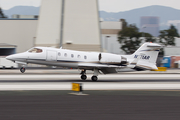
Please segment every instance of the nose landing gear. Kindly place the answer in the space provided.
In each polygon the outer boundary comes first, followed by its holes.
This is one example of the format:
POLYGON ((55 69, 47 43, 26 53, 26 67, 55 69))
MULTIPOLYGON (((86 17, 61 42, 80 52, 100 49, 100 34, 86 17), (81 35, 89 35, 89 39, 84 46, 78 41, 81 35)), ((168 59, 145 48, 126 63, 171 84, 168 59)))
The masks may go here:
POLYGON ((20 68, 21 73, 24 73, 26 69, 23 67, 20 68))
POLYGON ((80 74, 81 74, 81 78, 82 80, 86 80, 87 78, 86 74, 86 70, 82 70, 80 74))
POLYGON ((85 75, 81 75, 81 79, 84 80, 88 79, 87 78, 87 76, 85 75))

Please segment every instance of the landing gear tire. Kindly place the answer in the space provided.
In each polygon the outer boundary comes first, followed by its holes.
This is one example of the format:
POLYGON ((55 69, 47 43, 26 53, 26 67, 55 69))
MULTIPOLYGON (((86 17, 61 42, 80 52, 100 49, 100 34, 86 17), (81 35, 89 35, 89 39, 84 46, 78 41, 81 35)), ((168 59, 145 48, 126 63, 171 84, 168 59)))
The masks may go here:
POLYGON ((92 76, 91 79, 93 81, 97 81, 98 79, 98 77, 96 76, 92 76))
POLYGON ((85 75, 81 75, 81 79, 84 80, 88 79, 87 78, 87 76, 85 75))
POLYGON ((23 67, 20 68, 21 73, 24 73, 26 69, 23 67))

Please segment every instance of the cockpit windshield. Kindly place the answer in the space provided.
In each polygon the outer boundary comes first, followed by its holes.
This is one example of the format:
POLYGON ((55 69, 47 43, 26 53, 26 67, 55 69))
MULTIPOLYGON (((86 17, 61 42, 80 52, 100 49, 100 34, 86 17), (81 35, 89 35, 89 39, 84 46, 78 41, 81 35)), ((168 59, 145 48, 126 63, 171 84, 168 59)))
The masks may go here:
POLYGON ((34 53, 41 53, 42 51, 43 50, 38 48, 34 48, 32 49, 27 52, 34 53))

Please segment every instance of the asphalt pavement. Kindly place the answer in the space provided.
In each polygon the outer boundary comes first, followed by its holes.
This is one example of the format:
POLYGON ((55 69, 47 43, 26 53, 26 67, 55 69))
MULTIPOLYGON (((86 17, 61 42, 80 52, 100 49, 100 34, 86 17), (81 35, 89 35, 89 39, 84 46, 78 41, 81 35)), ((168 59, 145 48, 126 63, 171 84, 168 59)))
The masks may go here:
MULTIPOLYGON (((83 92, 84 95, 71 95, 72 91, 70 91, 72 82, 80 82, 79 77, 80 71, 76 70, 42 69, 28 69, 25 74, 21 74, 18 69, 10 70, 4 70, 0 69, 0 75, 0 120, 110 120, 108 119, 117 120, 180 120, 180 81, 179 77, 180 69, 171 69, 165 72, 148 71, 138 72, 125 72, 115 75, 105 76, 103 75, 98 82, 84 81, 83 83, 85 88, 83 92), (118 89, 120 90, 101 90, 93 90, 95 87, 98 88, 102 87, 118 89), (160 79, 153 79, 158 76, 160 79), (149 87, 153 89, 146 90, 149 87), (73 79, 69 79, 70 75, 73 79), (126 90, 122 90, 123 86, 126 90), (137 90, 137 88, 141 88, 141 90, 137 90), (132 79, 136 77, 138 79, 132 79), (163 76, 166 79, 162 79, 163 76), (135 90, 129 90, 133 88, 135 90), (174 79, 170 78, 174 77, 174 79)), ((87 73, 91 77, 92 71, 87 73)))
POLYGON ((171 120, 180 120, 180 91, 84 91, 87 95, 78 96, 67 94, 72 91, 0 91, 0 116, 1 120, 111 120, 171 120))

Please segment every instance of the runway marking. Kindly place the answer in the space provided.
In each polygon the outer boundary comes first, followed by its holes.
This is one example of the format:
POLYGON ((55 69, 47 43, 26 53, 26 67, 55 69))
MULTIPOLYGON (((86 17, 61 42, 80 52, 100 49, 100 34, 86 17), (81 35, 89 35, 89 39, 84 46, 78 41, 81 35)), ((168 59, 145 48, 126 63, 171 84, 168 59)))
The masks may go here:
MULTIPOLYGON (((124 74, 126 75, 120 74, 116 74, 112 75, 99 75, 99 80, 111 80, 109 79, 116 80, 124 80, 129 79, 133 80, 131 79, 137 80, 146 79, 150 80, 157 79, 165 79, 163 80, 170 79, 180 79, 180 74, 124 74)), ((24 75, 0 75, 0 80, 64 80, 79 79, 80 81, 80 75, 28 75, 22 74, 24 75)), ((90 80, 92 75, 88 75, 88 76, 87 80, 88 79, 90 80)))
MULTIPOLYGON (((82 82, 83 84, 83 90, 180 90, 180 75, 178 74, 128 74, 124 75, 122 74, 119 74, 115 75, 101 75, 97 77, 99 77, 99 81, 95 82, 91 82, 90 79, 91 76, 88 76, 88 81, 82 82), (128 81, 129 80, 131 82, 126 82, 126 80, 128 81), (112 80, 114 82, 108 82, 112 80), (158 82, 154 81, 157 80, 158 82)), ((0 90, 2 91, 15 90, 71 90, 72 86, 70 81, 77 81, 77 80, 81 81, 80 76, 81 75, 1 75, 0 78, 0 90), (53 80, 53 82, 50 81, 53 80)))
MULTIPOLYGON (((143 83, 121 83, 117 82, 109 83, 93 83, 87 82, 89 83, 83 83, 83 91, 86 90, 179 90, 180 88, 180 82, 178 83, 143 83)), ((71 90, 71 83, 63 82, 59 83, 4 83, 0 84, 0 89, 1 91, 18 90, 71 90)))

